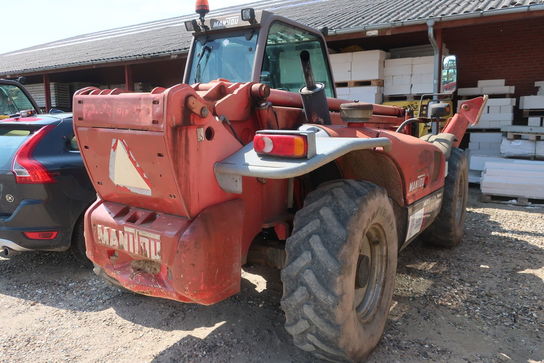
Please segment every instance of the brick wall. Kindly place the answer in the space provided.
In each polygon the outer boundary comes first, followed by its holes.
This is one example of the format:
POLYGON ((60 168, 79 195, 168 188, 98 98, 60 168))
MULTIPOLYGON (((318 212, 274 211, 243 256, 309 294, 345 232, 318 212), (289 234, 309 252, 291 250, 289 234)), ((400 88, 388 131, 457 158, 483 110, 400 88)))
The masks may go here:
POLYGON ((491 24, 468 26, 460 28, 445 29, 443 35, 445 43, 451 54, 456 54, 458 63, 458 87, 475 87, 478 80, 485 79, 506 79, 506 84, 516 86, 516 96, 536 94, 535 81, 544 80, 544 17, 525 20, 491 24))

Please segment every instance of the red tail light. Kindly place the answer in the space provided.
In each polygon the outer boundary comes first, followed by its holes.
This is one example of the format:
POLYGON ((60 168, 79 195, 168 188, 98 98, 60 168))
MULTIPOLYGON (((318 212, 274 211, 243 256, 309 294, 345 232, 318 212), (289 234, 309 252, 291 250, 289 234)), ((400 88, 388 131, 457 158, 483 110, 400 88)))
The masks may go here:
POLYGON ((26 184, 34 184, 51 183, 55 182, 52 174, 40 163, 31 157, 37 145, 44 136, 56 126, 52 125, 48 125, 43 127, 30 136, 20 147, 15 156, 12 166, 12 171, 15 175, 17 183, 26 184))
POLYGON ((50 240, 55 239, 58 235, 58 231, 37 231, 35 232, 23 232, 24 236, 29 239, 38 240, 50 240))
MULTIPOLYGON (((265 131, 258 133, 254 136, 254 149, 257 154, 292 158, 307 158, 311 157, 316 153, 312 151, 309 144, 309 135, 301 133, 269 133, 265 131)), ((315 149, 315 142, 314 145, 314 151, 315 149)), ((313 134, 311 136, 315 137, 313 134)))

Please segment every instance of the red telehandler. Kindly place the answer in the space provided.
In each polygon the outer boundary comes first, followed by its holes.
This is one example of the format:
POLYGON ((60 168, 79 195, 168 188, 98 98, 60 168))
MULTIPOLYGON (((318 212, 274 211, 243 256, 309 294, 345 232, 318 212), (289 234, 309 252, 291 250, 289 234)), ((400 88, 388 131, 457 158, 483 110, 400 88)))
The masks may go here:
POLYGON ((129 290, 146 295, 199 304, 214 304, 240 291, 241 269, 251 249, 264 233, 285 249, 284 261, 277 261, 283 284, 282 307, 286 316, 285 327, 298 347, 323 359, 355 361, 364 359, 379 342, 385 327, 393 293, 398 252, 418 236, 435 245, 451 247, 462 241, 468 188, 466 155, 458 147, 468 125, 476 123, 485 104, 485 96, 466 102, 439 132, 419 138, 411 135, 419 122, 438 122, 449 111, 442 102, 429 105, 427 117, 413 118, 402 108, 335 99, 335 92, 325 40, 320 32, 268 12, 244 8, 238 16, 206 19, 206 1, 198 1, 200 18, 185 24, 194 34, 183 83, 166 89, 158 87, 147 93, 84 88, 74 96, 74 128, 85 163, 99 198, 85 213, 85 233, 87 253, 98 274, 129 290))

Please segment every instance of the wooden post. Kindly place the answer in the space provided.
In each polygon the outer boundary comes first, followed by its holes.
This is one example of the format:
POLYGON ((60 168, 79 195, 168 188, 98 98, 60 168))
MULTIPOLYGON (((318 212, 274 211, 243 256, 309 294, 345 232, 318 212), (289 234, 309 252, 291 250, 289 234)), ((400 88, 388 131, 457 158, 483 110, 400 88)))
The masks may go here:
POLYGON ((124 68, 125 88, 125 89, 130 91, 134 91, 134 84, 132 74, 132 67, 129 65, 125 65, 124 68))
POLYGON ((45 111, 48 112, 52 107, 51 97, 50 86, 49 75, 44 73, 43 78, 44 89, 45 101, 45 111))

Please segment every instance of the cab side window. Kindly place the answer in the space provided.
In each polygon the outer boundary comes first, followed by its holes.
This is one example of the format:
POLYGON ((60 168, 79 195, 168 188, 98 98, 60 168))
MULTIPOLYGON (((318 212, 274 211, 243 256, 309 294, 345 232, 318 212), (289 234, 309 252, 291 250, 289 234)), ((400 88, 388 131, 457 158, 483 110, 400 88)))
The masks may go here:
POLYGON ((272 88, 294 92, 298 92, 305 84, 300 58, 300 53, 305 50, 309 52, 315 81, 325 84, 326 95, 329 97, 334 97, 333 86, 326 55, 325 46, 319 36, 304 30, 279 22, 274 22, 270 28, 267 40, 266 45, 260 79, 261 82, 267 84, 272 88))

